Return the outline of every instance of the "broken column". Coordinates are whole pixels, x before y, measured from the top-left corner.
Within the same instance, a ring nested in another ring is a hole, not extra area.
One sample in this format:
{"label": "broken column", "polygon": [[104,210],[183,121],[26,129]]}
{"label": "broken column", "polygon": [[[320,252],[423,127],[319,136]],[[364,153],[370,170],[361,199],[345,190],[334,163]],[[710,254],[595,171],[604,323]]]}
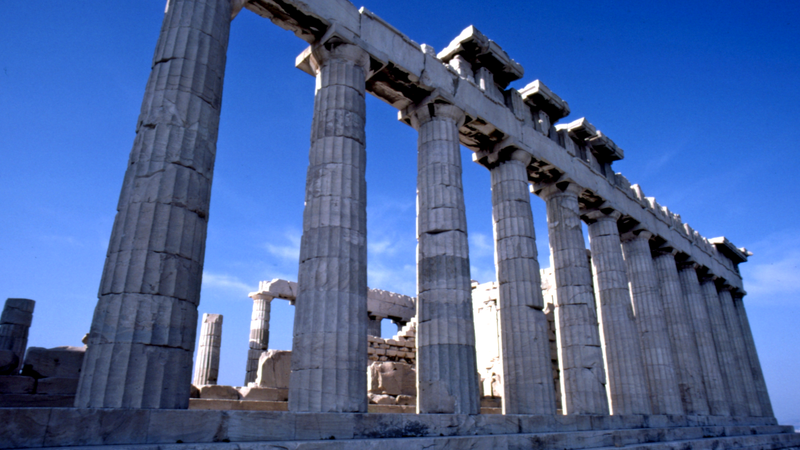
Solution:
{"label": "broken column", "polygon": [[744,397],[747,408],[746,416],[757,417],[761,416],[761,408],[746,348],[745,341],[742,331],[741,323],[733,302],[733,298],[731,292],[733,288],[723,284],[718,290],[719,299],[726,325],[732,345],[734,360],[733,366],[727,369],[737,371],[741,374],[742,384],[740,387],[744,393]]}
{"label": "broken column", "polygon": [[687,318],[686,314],[688,310],[681,286],[675,259],[676,250],[670,248],[663,248],[658,250],[653,260],[659,280],[661,298],[664,309],[668,332],[671,338],[671,347],[684,413],[692,415],[709,415],[709,409],[702,374],[702,370],[692,323]]}
{"label": "broken column", "polygon": [[167,6],[138,122],[110,241],[75,404],[83,408],[149,408],[186,409],[188,405],[200,289],[202,276],[211,184],[216,148],[228,39],[233,6],[229,0],[171,0]]}
{"label": "broken column", "polygon": [[621,241],[617,223],[622,213],[612,210],[594,210],[583,215],[587,218],[593,270],[595,279],[596,295],[600,332],[606,366],[609,406],[611,414],[651,414],[651,409],[643,363],[641,345],[632,307],[625,262],[622,252]]}
{"label": "broken column", "polygon": [[726,324],[714,278],[709,276],[705,276],[700,279],[701,292],[704,298],[708,312],[717,355],[721,370],[722,379],[725,386],[731,415],[736,416],[746,416],[750,414],[742,387],[743,383],[741,370],[734,370],[737,366],[731,337]]}
{"label": "broken column", "polygon": [[[5,303],[0,320],[0,350],[9,350],[13,355],[12,360],[5,369],[9,374],[17,374],[22,365],[26,350],[29,330],[32,322],[32,318],[35,305],[35,300],[16,298],[8,298]],[[12,362],[16,358],[16,363]]]}
{"label": "broken column", "polygon": [[774,414],[763,374],[757,352],[752,333],[743,302],[742,295],[738,293],[733,296],[734,306],[740,321],[752,375],[755,381],[756,391],[761,408],[761,416],[766,417],[774,417]]}
{"label": "broken column", "polygon": [[193,381],[194,386],[212,385],[216,385],[218,377],[219,369],[221,337],[222,333],[223,316],[219,314],[212,314],[204,313],[202,319],[201,330],[195,365],[195,371]]}
{"label": "broken column", "polygon": [[606,380],[593,293],[593,287],[579,213],[578,196],[581,191],[579,186],[569,181],[537,187],[537,194],[546,201],[550,246],[556,282],[555,315],[562,394],[562,407],[564,414],[588,414],[607,415],[609,411],[605,385]]}
{"label": "broken column", "polygon": [[499,288],[498,307],[501,349],[503,398],[502,404],[503,414],[555,414],[555,401],[550,363],[550,353],[547,320],[543,312],[544,302],[542,297],[540,273],[531,206],[527,170],[532,155],[514,147],[507,147],[501,143],[497,149],[497,162],[489,164],[491,176],[496,269]]}
{"label": "broken column", "polygon": [[684,414],[672,354],[671,344],[667,329],[665,314],[661,297],[659,282],[649,247],[650,231],[627,232],[623,237],[623,250],[631,292],[632,303],[636,316],[636,324],[639,332],[645,371],[653,414]]}
{"label": "broken column", "polygon": [[417,413],[479,414],[479,381],[477,373],[466,218],[461,175],[461,158],[459,140],[459,129],[465,118],[463,111],[440,98],[434,97],[403,112],[418,132],[417,229],[418,236],[417,259],[417,394]]}
{"label": "broken column", "polygon": [[697,264],[687,261],[679,265],[678,273],[684,298],[687,304],[687,310],[692,326],[703,376],[703,382],[707,397],[710,415],[719,416],[730,416],[730,409],[724,382],[723,381],[713,335],[713,330],[705,300],[702,294],[696,269]]}
{"label": "broken column", "polygon": [[370,58],[365,51],[333,34],[313,46],[306,52],[317,79],[308,167],[293,341],[292,370],[289,395],[289,410],[293,412],[367,412],[366,370],[367,364],[367,253],[365,151],[365,81]]}
{"label": "broken column", "polygon": [[250,332],[248,354],[244,386],[256,381],[260,357],[262,352],[268,350],[269,338],[269,325],[272,296],[261,293],[255,293],[250,295],[253,300],[253,308],[251,318]]}

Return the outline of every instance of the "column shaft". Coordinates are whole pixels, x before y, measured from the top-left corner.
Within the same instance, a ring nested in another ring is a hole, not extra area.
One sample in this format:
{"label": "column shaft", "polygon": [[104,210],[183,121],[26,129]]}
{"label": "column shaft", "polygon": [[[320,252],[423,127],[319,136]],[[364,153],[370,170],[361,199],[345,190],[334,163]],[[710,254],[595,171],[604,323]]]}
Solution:
{"label": "column shaft", "polygon": [[692,265],[684,265],[678,272],[682,291],[688,307],[688,315],[691,321],[697,347],[710,414],[716,416],[730,416],[729,400],[722,376],[713,335],[713,330],[705,300],[702,294],[696,270]]}
{"label": "column shaft", "polygon": [[742,386],[743,382],[741,372],[738,368],[734,354],[733,344],[726,323],[715,282],[710,279],[704,279],[700,285],[703,296],[705,300],[712,328],[712,333],[723,380],[728,397],[731,416],[749,416],[749,409],[746,402]]}
{"label": "column shaft", "polygon": [[635,322],[617,222],[620,213],[606,215],[598,212],[592,216],[593,221],[588,228],[596,290],[597,306],[601,339],[608,382],[607,386],[610,412],[615,415],[626,414],[651,414],[651,408],[644,368],[639,334]]}
{"label": "column shaft", "polygon": [[205,313],[202,318],[202,324],[195,365],[195,371],[193,381],[194,386],[211,385],[216,385],[219,371],[220,351],[222,330],[223,316],[218,314],[209,314]]}
{"label": "column shaft", "polygon": [[262,352],[268,350],[269,340],[269,327],[272,297],[256,294],[253,299],[253,308],[251,318],[249,343],[244,386],[256,381],[259,361]]}
{"label": "column shaft", "polygon": [[458,129],[463,120],[463,112],[450,105],[434,101],[420,106],[413,112],[412,123],[418,131],[417,228],[418,237],[417,258],[417,319],[417,413],[440,413],[477,414],[479,410],[479,380],[477,374],[466,219],[461,176],[461,160]]}
{"label": "column shaft", "polygon": [[289,397],[289,410],[295,412],[367,412],[366,372],[367,362],[367,284],[365,146],[365,76],[369,60],[368,55],[357,46],[329,41],[313,47],[312,62],[317,74],[317,85],[307,180],[294,329],[292,364]]}
{"label": "column shaft", "polygon": [[172,0],[168,5],[154,57],[113,227],[75,403],[77,407],[153,408],[187,409],[203,266],[211,184],[215,155],[228,39],[231,17],[231,2],[227,0]]}
{"label": "column shaft", "polygon": [[763,374],[746,311],[741,296],[733,297],[735,309],[740,320],[751,370],[756,386],[756,390],[761,408],[761,416],[768,417],[774,417],[774,413],[772,407],[771,402]]}
{"label": "column shaft", "polygon": [[526,166],[531,157],[526,153],[517,150],[509,159],[500,162],[491,169],[493,216],[495,247],[495,260],[499,289],[498,308],[500,331],[501,358],[503,369],[503,414],[555,414],[555,397],[553,388],[547,320],[544,314],[540,275]]}
{"label": "column shaft", "polygon": [[671,339],[672,352],[684,413],[692,415],[709,415],[709,408],[703,380],[699,354],[693,328],[686,303],[681,286],[674,254],[670,252],[661,252],[654,259],[654,265],[659,278],[661,298],[663,303],[668,332]]}
{"label": "column shaft", "polygon": [[592,279],[584,241],[579,213],[578,196],[579,188],[571,183],[563,192],[556,184],[545,187],[540,194],[546,202],[550,247],[553,260],[556,285],[555,315],[562,393],[562,407],[564,414],[594,414],[605,415],[609,413],[606,391],[606,377],[594,303]]}
{"label": "column shaft", "polygon": [[32,318],[35,305],[35,300],[16,298],[8,298],[5,303],[0,320],[0,350],[10,350],[18,359],[17,365],[13,369],[12,374],[17,374],[23,363],[26,350],[29,331],[32,322]]}
{"label": "column shaft", "polygon": [[380,317],[370,316],[368,318],[368,328],[367,332],[369,336],[381,337],[381,327],[382,319],[384,319]]}
{"label": "column shaft", "polygon": [[635,236],[629,234],[623,242],[623,249],[631,291],[632,304],[642,347],[642,352],[653,414],[683,414],[683,411],[678,384],[660,291],[659,282],[653,262],[649,244],[650,233],[645,231]]}
{"label": "column shaft", "polygon": [[745,403],[747,407],[746,414],[752,417],[757,417],[761,416],[761,408],[751,368],[739,317],[735,308],[730,290],[724,288],[719,290],[719,299],[726,324],[732,344],[734,359],[734,365],[730,370],[738,370],[741,375],[742,383],[740,389],[744,390]]}

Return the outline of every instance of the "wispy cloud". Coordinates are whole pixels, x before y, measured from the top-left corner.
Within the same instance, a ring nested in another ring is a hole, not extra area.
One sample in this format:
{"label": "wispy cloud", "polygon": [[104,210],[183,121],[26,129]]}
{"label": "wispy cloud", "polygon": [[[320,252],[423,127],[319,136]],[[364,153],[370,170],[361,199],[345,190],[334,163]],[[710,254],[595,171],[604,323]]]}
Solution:
{"label": "wispy cloud", "polygon": [[208,272],[203,272],[202,289],[212,288],[234,291],[244,294],[244,298],[246,298],[248,293],[256,290],[257,285],[250,285],[241,281],[238,277],[226,274],[220,274]]}
{"label": "wispy cloud", "polygon": [[475,280],[481,283],[484,283],[496,280],[496,272],[494,267],[479,267],[472,264],[470,268],[470,273],[472,280]]}
{"label": "wispy cloud", "polygon": [[743,271],[744,286],[750,297],[758,297],[766,301],[774,302],[788,298],[797,301],[800,296],[800,238],[797,231],[785,231],[773,234],[747,248],[755,253],[748,263],[743,264],[739,267]]}
{"label": "wispy cloud", "polygon": [[469,234],[470,257],[480,257],[493,256],[494,252],[494,244],[493,237],[477,232],[473,232]]}
{"label": "wispy cloud", "polygon": [[302,234],[296,230],[289,230],[284,233],[284,240],[282,244],[265,243],[265,247],[268,252],[277,257],[284,260],[288,260],[297,262],[299,259],[301,238]]}
{"label": "wispy cloud", "polygon": [[411,296],[416,296],[416,266],[409,264],[398,266],[388,266],[380,263],[374,264],[371,261],[368,267],[368,284],[370,288],[380,289]]}

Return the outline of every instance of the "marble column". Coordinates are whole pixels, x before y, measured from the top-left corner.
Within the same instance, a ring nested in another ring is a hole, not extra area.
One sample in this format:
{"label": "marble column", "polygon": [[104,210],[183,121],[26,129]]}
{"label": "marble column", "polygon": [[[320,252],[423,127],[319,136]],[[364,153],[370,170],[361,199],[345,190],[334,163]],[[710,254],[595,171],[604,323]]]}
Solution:
{"label": "marble column", "polygon": [[726,390],[731,416],[749,416],[749,409],[746,402],[742,386],[743,382],[741,372],[737,366],[732,342],[721,306],[715,280],[709,277],[703,277],[700,281],[701,292],[704,298],[712,328],[712,333],[723,380]]}
{"label": "marble column", "polygon": [[605,415],[609,413],[603,357],[594,302],[592,277],[587,256],[579,213],[578,196],[580,189],[577,185],[567,182],[543,186],[538,193],[546,202],[550,246],[555,276],[556,292],[554,308],[562,395],[562,409],[565,414],[588,414]]}
{"label": "marble column", "polygon": [[262,352],[267,351],[269,343],[269,327],[272,296],[261,294],[256,294],[252,297],[253,301],[253,307],[251,317],[250,332],[247,363],[245,380],[243,386],[256,381],[259,361]]}
{"label": "marble column", "polygon": [[636,326],[628,283],[626,269],[617,222],[621,215],[618,211],[601,211],[597,210],[584,214],[589,224],[588,230],[592,256],[592,265],[595,282],[597,306],[601,339],[607,376],[607,386],[610,413],[615,415],[644,414],[651,414],[651,408],[644,368],[639,334]]}
{"label": "marble column", "polygon": [[212,314],[204,313],[202,319],[202,323],[195,365],[195,371],[193,381],[194,386],[211,385],[216,385],[218,379],[223,316],[219,314]]}
{"label": "marble column", "polygon": [[312,51],[311,64],[316,73],[317,84],[307,179],[294,328],[292,364],[289,394],[289,410],[295,412],[367,412],[366,372],[367,362],[367,256],[366,199],[365,79],[369,64],[369,55],[358,46],[342,42],[335,37],[327,42],[315,44]]}
{"label": "marble column", "polygon": [[440,99],[432,99],[405,112],[418,132],[417,221],[418,244],[417,249],[417,413],[478,414],[480,388],[477,372],[466,218],[461,175],[461,159],[458,130],[464,120],[464,112]]}
{"label": "marble column", "polygon": [[530,197],[527,170],[531,157],[529,153],[512,148],[489,168],[492,188],[493,222],[496,273],[499,286],[498,311],[499,316],[501,357],[503,372],[503,400],[502,405],[504,414],[539,414],[552,415],[556,412],[551,365],[548,323],[543,311],[544,306]]}
{"label": "marble column", "polygon": [[735,308],[740,321],[745,342],[746,351],[748,355],[751,370],[756,386],[756,390],[761,408],[761,416],[766,417],[774,417],[774,413],[772,407],[771,402],[763,374],[752,333],[741,295],[734,295],[733,298]]}
{"label": "marble column", "polygon": [[34,300],[18,298],[8,298],[5,303],[0,320],[0,350],[10,350],[18,359],[17,366],[14,368],[12,373],[17,374],[22,365],[27,347],[28,335],[32,320],[35,304]]}
{"label": "marble column", "polygon": [[695,264],[690,262],[679,264],[678,273],[682,292],[688,307],[687,311],[693,330],[702,372],[703,382],[707,397],[710,415],[719,416],[730,416],[729,400],[723,379],[713,335],[713,329],[704,297],[701,291]]}
{"label": "marble column", "polygon": [[757,417],[761,416],[761,408],[746,348],[745,341],[742,331],[741,322],[734,305],[730,287],[723,285],[718,291],[719,299],[726,324],[732,344],[734,359],[734,364],[731,370],[738,370],[741,375],[742,383],[741,388],[744,392],[745,402],[747,409],[746,415],[753,417]]}
{"label": "marble column", "polygon": [[156,48],[117,209],[84,360],[75,405],[82,408],[145,408],[186,409],[188,405],[207,226],[228,40],[232,11],[231,0],[171,0],[168,5]]}
{"label": "marble column", "polygon": [[670,249],[657,251],[653,260],[659,280],[661,298],[663,305],[667,326],[667,330],[671,339],[672,354],[684,413],[691,415],[709,415],[709,408],[702,375],[702,369],[693,327],[691,321],[688,306],[683,294],[675,258],[676,251]]}
{"label": "marble column", "polygon": [[649,244],[651,233],[647,231],[641,231],[637,233],[631,232],[623,236],[623,252],[626,264],[637,328],[639,332],[645,371],[653,414],[683,414],[683,410],[667,327],[665,313],[660,292],[659,280],[654,265]]}

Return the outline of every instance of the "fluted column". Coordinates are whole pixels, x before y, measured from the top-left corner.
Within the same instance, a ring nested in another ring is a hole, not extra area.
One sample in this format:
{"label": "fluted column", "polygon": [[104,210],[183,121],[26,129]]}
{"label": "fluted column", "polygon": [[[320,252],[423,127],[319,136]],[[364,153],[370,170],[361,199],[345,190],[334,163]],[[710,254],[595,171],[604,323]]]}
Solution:
{"label": "fluted column", "polygon": [[327,42],[315,44],[312,50],[311,62],[317,80],[307,179],[294,328],[292,366],[289,395],[289,410],[295,412],[367,412],[366,370],[367,360],[367,250],[365,161],[365,79],[370,57],[360,48],[333,38]]}
{"label": "fluted column", "polygon": [[594,303],[592,279],[583,236],[578,201],[579,187],[571,182],[545,185],[538,193],[546,202],[550,248],[553,261],[556,286],[555,316],[562,397],[562,407],[564,414],[592,414],[607,415],[609,411],[605,385],[606,377]]}
{"label": "fluted column", "polygon": [[729,400],[722,376],[718,357],[713,335],[713,327],[711,323],[705,299],[702,294],[696,270],[696,265],[692,263],[680,264],[678,273],[682,292],[688,307],[688,317],[691,321],[698,353],[710,414],[716,416],[730,416]]}
{"label": "fluted column", "polygon": [[23,363],[27,345],[29,331],[32,321],[35,304],[34,300],[18,298],[8,298],[5,303],[0,320],[0,350],[11,350],[18,359],[17,365],[13,370],[12,374],[16,374]]}
{"label": "fluted column", "polygon": [[623,251],[630,285],[632,302],[641,344],[645,371],[653,414],[682,414],[683,410],[667,327],[664,309],[660,292],[659,281],[650,251],[649,238],[653,235],[647,231],[642,231],[637,234],[632,232],[623,236]]}
{"label": "fluted column", "polygon": [[202,276],[211,184],[215,157],[226,55],[232,10],[230,0],[171,0],[166,11],[157,45],[115,218],[75,403],[77,407],[153,408],[184,409],[188,406],[200,289]]}
{"label": "fluted column", "polygon": [[742,382],[741,389],[744,391],[745,403],[747,407],[747,415],[753,417],[757,417],[761,416],[761,408],[755,385],[742,331],[741,322],[735,308],[732,297],[730,287],[723,285],[718,291],[719,299],[726,324],[732,344],[734,359],[734,365],[729,370],[738,370],[741,375]]}
{"label": "fluted column", "polygon": [[709,277],[703,277],[700,282],[701,292],[704,298],[712,327],[712,333],[720,366],[722,378],[726,388],[726,392],[728,396],[731,415],[736,416],[749,416],[749,411],[742,386],[743,384],[742,375],[737,365],[732,342],[721,306],[715,281]]}
{"label": "fluted column", "polygon": [[479,381],[477,373],[466,218],[461,175],[461,160],[458,131],[465,117],[461,110],[438,99],[434,99],[405,112],[418,132],[417,227],[418,242],[417,255],[417,404],[417,413],[442,413],[475,414],[479,412]]}
{"label": "fluted column", "polygon": [[736,311],[740,321],[745,342],[746,349],[749,359],[750,368],[756,385],[756,390],[761,408],[761,416],[768,417],[774,417],[773,409],[761,367],[754,340],[741,295],[734,295],[733,298]]}
{"label": "fluted column", "polygon": [[588,230],[592,256],[592,264],[595,281],[597,305],[601,340],[608,382],[607,387],[610,412],[615,415],[628,414],[651,414],[651,408],[644,368],[639,334],[636,328],[626,270],[617,222],[621,215],[618,211],[592,211],[585,215],[589,220]]}
{"label": "fluted column", "polygon": [[548,323],[543,311],[544,307],[528,181],[527,170],[531,157],[529,153],[511,148],[509,154],[502,154],[500,160],[490,168],[492,195],[496,269],[499,286],[498,308],[500,331],[501,357],[503,369],[503,414],[555,414],[555,405],[548,333]]}
{"label": "fluted column", "polygon": [[251,317],[250,332],[245,381],[243,386],[247,386],[251,382],[255,382],[257,377],[258,365],[260,358],[261,352],[268,350],[269,340],[269,327],[272,296],[261,294],[256,294],[252,297],[253,301],[253,307]]}
{"label": "fluted column", "polygon": [[220,351],[222,331],[223,316],[219,314],[212,314],[204,313],[202,319],[202,323],[195,365],[195,371],[193,380],[193,384],[197,386],[208,385],[216,385],[219,371]]}
{"label": "fluted column", "polygon": [[674,250],[669,249],[662,251],[658,251],[654,259],[654,266],[659,277],[661,299],[663,303],[668,332],[671,339],[672,352],[684,413],[692,415],[709,415],[709,409],[705,387],[703,383],[702,370],[692,323],[687,316],[689,311],[683,293],[677,269]]}

